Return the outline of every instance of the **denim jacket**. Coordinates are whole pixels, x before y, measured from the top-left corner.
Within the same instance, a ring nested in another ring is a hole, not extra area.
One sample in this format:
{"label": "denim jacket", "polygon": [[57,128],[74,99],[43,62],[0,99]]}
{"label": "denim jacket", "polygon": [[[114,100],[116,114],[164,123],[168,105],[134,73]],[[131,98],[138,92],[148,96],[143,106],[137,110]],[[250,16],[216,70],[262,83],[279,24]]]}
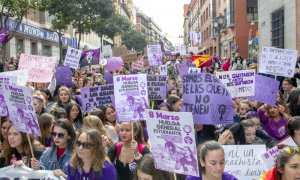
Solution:
{"label": "denim jacket", "polygon": [[[45,151],[41,157],[39,161],[40,161],[40,165],[42,169],[47,170],[51,170],[60,169],[65,172],[65,167],[66,163],[68,163],[71,157],[72,153],[67,147],[64,153],[61,157],[59,161],[57,159],[57,147],[54,147],[54,150],[53,147],[48,147]],[[52,148],[53,150],[52,156],[50,156],[51,154]]]}

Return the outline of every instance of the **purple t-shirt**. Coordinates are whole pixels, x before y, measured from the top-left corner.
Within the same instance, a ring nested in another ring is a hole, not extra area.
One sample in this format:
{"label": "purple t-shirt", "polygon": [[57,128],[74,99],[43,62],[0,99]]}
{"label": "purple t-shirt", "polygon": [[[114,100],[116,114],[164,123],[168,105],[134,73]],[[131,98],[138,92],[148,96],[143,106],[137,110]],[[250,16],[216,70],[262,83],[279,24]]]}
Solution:
{"label": "purple t-shirt", "polygon": [[[238,180],[236,177],[226,172],[223,172],[222,176],[222,180]],[[187,176],[186,179],[187,180],[202,180],[202,176],[200,171],[200,177],[191,176]]]}
{"label": "purple t-shirt", "polygon": [[262,123],[262,128],[272,137],[279,141],[280,141],[287,137],[288,135],[287,128],[286,130],[286,125],[287,121],[282,116],[281,119],[277,122],[276,122],[272,119],[267,117],[263,111],[259,109],[258,111],[258,115],[260,119],[261,125]]}

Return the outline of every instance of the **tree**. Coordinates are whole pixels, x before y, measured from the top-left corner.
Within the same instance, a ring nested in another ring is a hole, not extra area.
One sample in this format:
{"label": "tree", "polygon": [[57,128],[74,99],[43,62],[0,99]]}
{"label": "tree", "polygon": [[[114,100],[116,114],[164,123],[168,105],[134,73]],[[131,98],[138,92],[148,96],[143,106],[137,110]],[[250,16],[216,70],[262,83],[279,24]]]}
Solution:
{"label": "tree", "polygon": [[147,41],[143,35],[139,32],[133,29],[129,30],[131,31],[125,32],[122,36],[122,44],[126,45],[128,49],[134,49],[136,51],[144,51],[144,49],[147,45]]}
{"label": "tree", "polygon": [[[12,28],[9,34],[8,41],[12,39],[14,37],[17,30],[23,19],[28,13],[30,9],[34,9],[38,7],[39,5],[39,1],[37,0],[0,0],[0,5],[1,9],[0,14],[1,20],[0,25],[0,29],[7,28],[8,28],[8,26],[7,22],[9,18],[14,18],[17,22],[17,23],[13,30]],[[8,58],[6,56],[6,49],[7,44],[3,44],[2,47],[2,58],[4,59]]]}

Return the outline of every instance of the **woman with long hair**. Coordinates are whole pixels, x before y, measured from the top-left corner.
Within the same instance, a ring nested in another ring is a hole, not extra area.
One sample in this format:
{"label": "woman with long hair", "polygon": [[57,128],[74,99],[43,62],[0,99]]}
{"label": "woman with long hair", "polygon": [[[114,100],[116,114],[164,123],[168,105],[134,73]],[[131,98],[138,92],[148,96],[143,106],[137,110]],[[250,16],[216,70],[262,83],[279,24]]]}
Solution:
{"label": "woman with long hair", "polygon": [[72,154],[74,142],[76,137],[75,131],[73,129],[72,125],[69,120],[65,119],[59,119],[54,126],[51,134],[53,139],[53,143],[51,147],[50,147],[44,152],[39,161],[36,159],[32,159],[33,165],[34,164],[32,168],[36,170],[40,169],[49,170],[53,170],[53,173],[57,176],[61,176],[65,178],[66,178],[65,169],[64,170],[65,165],[70,159]]}
{"label": "woman with long hair", "polygon": [[300,93],[300,89],[296,88],[293,90],[292,90],[289,96],[289,100],[288,107],[290,114],[292,117],[296,116],[300,116],[300,99],[299,101]]}
{"label": "woman with long hair", "polygon": [[96,129],[88,129],[82,131],[78,136],[75,142],[75,147],[76,152],[72,156],[70,163],[68,163],[66,167],[67,175],[67,180],[75,180],[90,179],[88,180],[105,179],[116,180],[116,174],[115,169],[113,165],[107,158],[104,149],[102,145],[101,137],[99,133]]}
{"label": "woman with long hair", "polygon": [[35,91],[32,96],[32,100],[34,107],[37,117],[39,117],[41,115],[46,112],[44,106],[45,108],[45,101],[44,97],[41,93],[40,91]]}
{"label": "woman with long hair", "polygon": [[39,128],[40,126],[41,135],[42,136],[38,137],[39,142],[46,147],[50,147],[52,143],[51,138],[51,133],[53,125],[55,122],[55,117],[48,113],[44,113],[38,118]]}
{"label": "woman with long hair", "polygon": [[43,89],[45,90],[40,90],[40,91],[43,96],[45,100],[45,111],[48,112],[49,112],[53,105],[55,100],[54,99],[51,93],[48,89]]}
{"label": "woman with long hair", "polygon": [[104,112],[105,116],[105,125],[109,125],[115,128],[116,132],[119,133],[120,129],[120,125],[121,124],[117,123],[116,116],[117,115],[114,106],[108,104],[104,104],[106,105],[101,106],[101,110]]}
{"label": "woman with long hair", "polygon": [[181,110],[182,105],[183,101],[180,97],[173,95],[172,95],[168,97],[167,102],[171,107],[171,111],[178,112],[182,111]]}
{"label": "woman with long hair", "polygon": [[[110,159],[112,163],[113,161],[117,171],[117,172],[120,178],[124,179],[129,180],[133,178],[133,173],[135,170],[136,164],[139,159],[144,155],[150,153],[150,151],[145,145],[143,137],[143,132],[142,125],[138,122],[122,122],[121,124],[120,137],[122,142],[118,143],[111,148],[108,153]],[[132,130],[133,132],[135,134],[132,134]],[[131,138],[134,137],[134,139]],[[133,126],[133,131],[132,129]]]}
{"label": "woman with long hair", "polygon": [[54,111],[56,109],[61,108],[65,108],[65,107],[68,103],[72,101],[71,98],[72,97],[70,91],[67,87],[63,86],[62,86],[58,89],[57,96],[57,101],[50,110],[50,111],[52,115],[52,111]]}
{"label": "woman with long hair", "polygon": [[69,102],[65,107],[65,108],[67,115],[67,120],[68,118],[71,122],[75,131],[79,133],[82,127],[83,118],[83,114],[81,108],[77,103],[73,102]]}

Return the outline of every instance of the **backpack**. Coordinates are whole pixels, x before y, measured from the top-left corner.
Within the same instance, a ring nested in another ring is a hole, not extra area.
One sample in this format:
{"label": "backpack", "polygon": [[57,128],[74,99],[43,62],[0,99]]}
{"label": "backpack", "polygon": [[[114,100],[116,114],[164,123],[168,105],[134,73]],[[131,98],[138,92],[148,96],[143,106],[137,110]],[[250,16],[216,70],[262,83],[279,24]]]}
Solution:
{"label": "backpack", "polygon": [[[123,145],[122,141],[121,143],[117,143],[116,146],[116,158],[118,158],[121,152],[121,150]],[[141,155],[143,151],[145,146],[144,144],[138,144],[138,151]]]}

